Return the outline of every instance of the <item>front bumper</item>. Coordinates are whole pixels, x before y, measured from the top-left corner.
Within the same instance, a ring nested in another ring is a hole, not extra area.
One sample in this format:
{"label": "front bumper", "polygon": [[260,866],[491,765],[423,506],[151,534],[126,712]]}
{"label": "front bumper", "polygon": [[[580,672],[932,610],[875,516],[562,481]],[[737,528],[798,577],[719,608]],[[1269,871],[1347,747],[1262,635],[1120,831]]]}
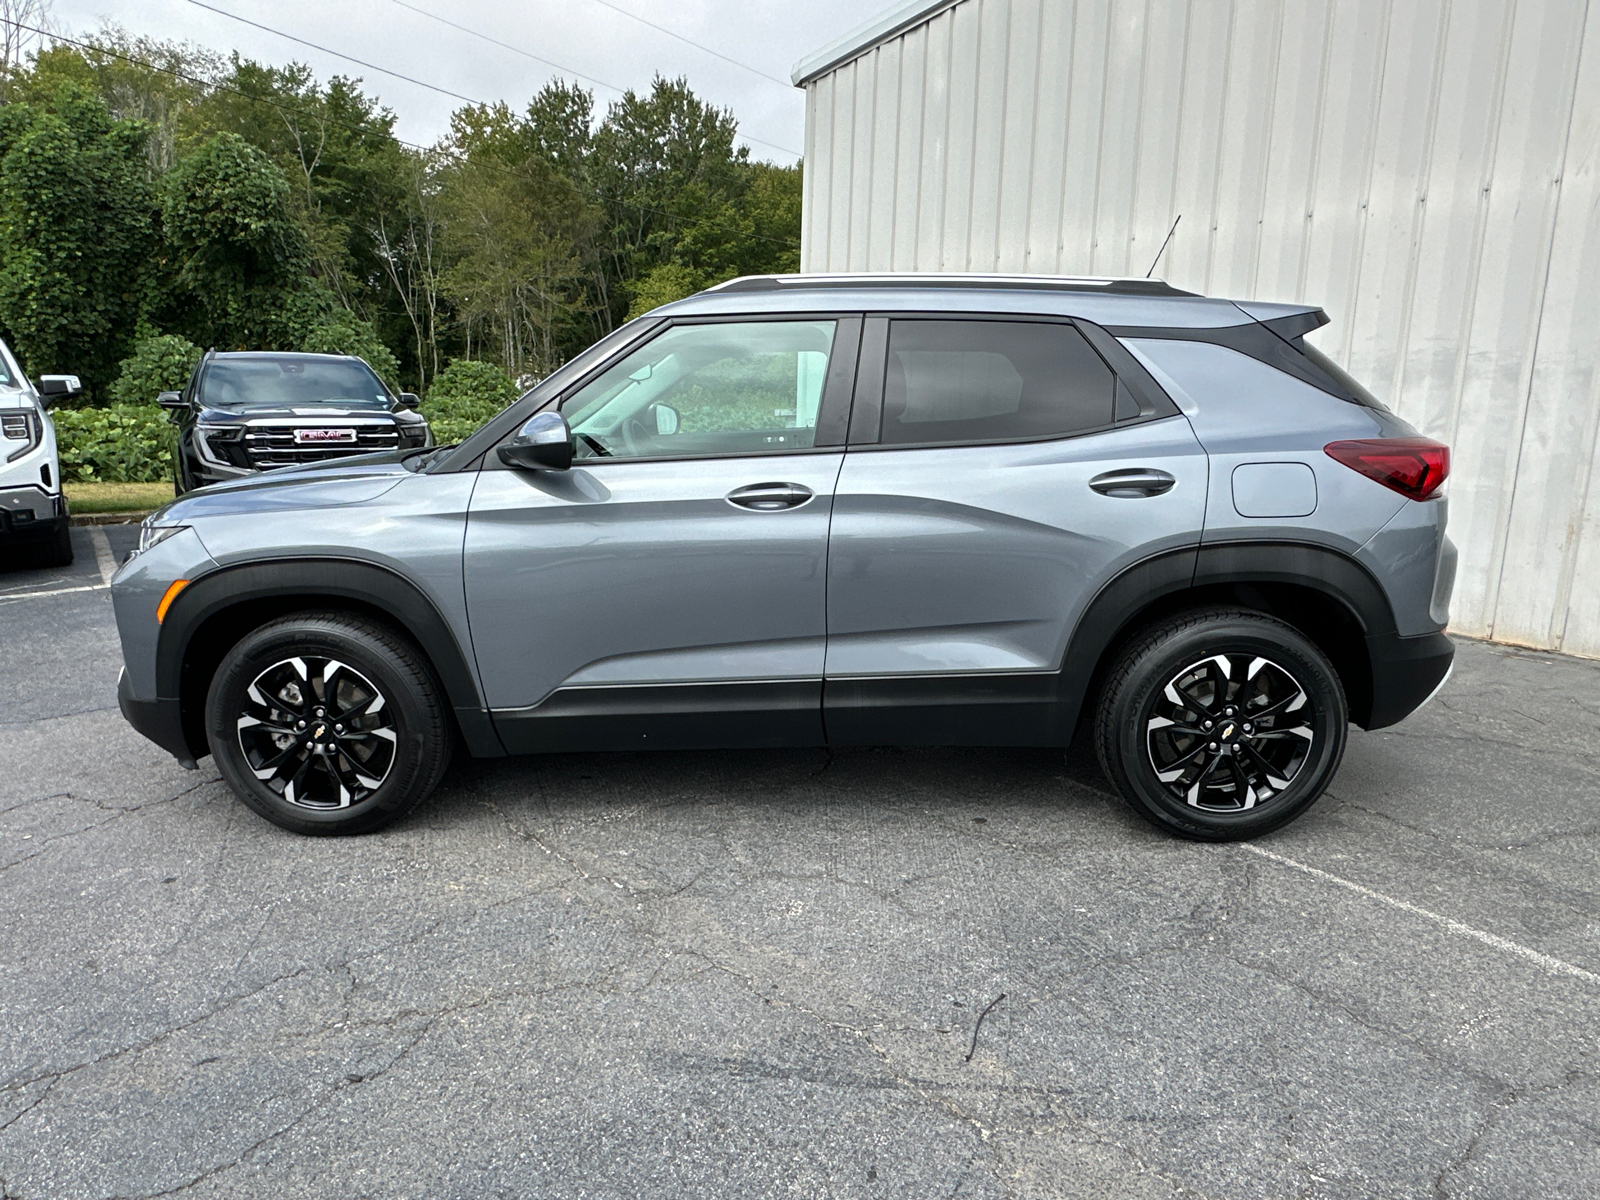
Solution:
{"label": "front bumper", "polygon": [[175,756],[183,767],[194,769],[196,764],[185,738],[179,700],[173,699],[137,700],[133,696],[128,675],[125,668],[118,675],[118,701],[122,714],[133,728],[159,746]]}
{"label": "front bumper", "polygon": [[60,493],[49,493],[40,487],[30,485],[0,489],[0,541],[33,541],[46,539],[55,535],[68,521],[68,511],[65,497]]}
{"label": "front bumper", "polygon": [[1449,672],[1453,661],[1454,645],[1443,631],[1414,637],[1402,637],[1392,634],[1368,636],[1367,643],[1372,673],[1372,701],[1370,714],[1362,726],[1370,731],[1395,724],[1423,705],[1434,694]]}

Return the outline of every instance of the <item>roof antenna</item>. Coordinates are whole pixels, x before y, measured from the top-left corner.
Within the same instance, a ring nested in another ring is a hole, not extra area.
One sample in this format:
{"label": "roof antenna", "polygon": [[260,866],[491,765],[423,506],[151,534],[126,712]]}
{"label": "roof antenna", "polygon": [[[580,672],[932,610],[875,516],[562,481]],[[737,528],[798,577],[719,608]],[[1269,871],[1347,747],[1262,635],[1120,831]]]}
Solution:
{"label": "roof antenna", "polygon": [[1145,278],[1150,278],[1163,253],[1172,239],[1182,215],[1180,211],[1175,219],[1155,258],[1146,274]]}

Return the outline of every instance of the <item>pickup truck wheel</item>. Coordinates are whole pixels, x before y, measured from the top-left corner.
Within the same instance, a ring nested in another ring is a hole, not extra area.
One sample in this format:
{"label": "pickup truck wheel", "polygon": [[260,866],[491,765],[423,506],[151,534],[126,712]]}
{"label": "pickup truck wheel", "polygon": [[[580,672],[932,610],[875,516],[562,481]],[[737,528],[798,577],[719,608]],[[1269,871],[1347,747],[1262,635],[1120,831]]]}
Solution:
{"label": "pickup truck wheel", "polygon": [[1243,610],[1206,610],[1170,619],[1138,635],[1114,665],[1101,694],[1096,715],[1095,743],[1103,770],[1120,795],[1139,815],[1172,832],[1203,840],[1243,840],[1282,826],[1309,808],[1325,791],[1343,756],[1348,724],[1347,701],[1337,672],[1318,648],[1294,628],[1265,614]]}
{"label": "pickup truck wheel", "polygon": [[71,565],[74,560],[74,549],[72,544],[70,527],[64,522],[55,533],[46,541],[34,547],[33,556],[35,564],[42,567],[58,567]]}
{"label": "pickup truck wheel", "polygon": [[421,653],[399,634],[377,623],[342,613],[309,613],[275,620],[250,633],[226,654],[214,677],[207,697],[206,724],[211,751],[223,776],[244,802],[269,821],[304,835],[368,833],[394,822],[421,802],[436,787],[451,754],[450,728],[438,685]]}

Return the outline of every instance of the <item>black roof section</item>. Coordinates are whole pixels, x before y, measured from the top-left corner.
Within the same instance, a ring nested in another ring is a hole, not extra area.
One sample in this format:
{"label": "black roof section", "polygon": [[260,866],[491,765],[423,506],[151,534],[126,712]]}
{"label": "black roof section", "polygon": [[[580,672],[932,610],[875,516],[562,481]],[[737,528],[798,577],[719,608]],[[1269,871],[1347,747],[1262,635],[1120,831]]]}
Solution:
{"label": "black roof section", "polygon": [[758,292],[851,289],[873,290],[896,289],[954,289],[1091,293],[1117,295],[1176,297],[1196,297],[1196,293],[1183,291],[1159,279],[1072,277],[1037,275],[970,274],[877,274],[867,273],[831,274],[817,273],[742,276],[706,290],[711,293]]}

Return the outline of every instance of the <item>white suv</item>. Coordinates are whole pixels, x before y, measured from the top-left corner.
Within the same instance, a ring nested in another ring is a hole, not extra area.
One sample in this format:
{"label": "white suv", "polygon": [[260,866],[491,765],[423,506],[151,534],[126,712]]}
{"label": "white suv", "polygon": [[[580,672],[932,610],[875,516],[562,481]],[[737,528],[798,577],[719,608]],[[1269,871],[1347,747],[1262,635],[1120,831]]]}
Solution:
{"label": "white suv", "polygon": [[24,376],[8,346],[0,340],[0,545],[7,560],[20,553],[29,554],[41,566],[65,566],[73,561],[66,500],[62,488],[54,426],[46,410],[47,399],[77,395],[82,389],[77,375],[42,375],[37,388]]}

